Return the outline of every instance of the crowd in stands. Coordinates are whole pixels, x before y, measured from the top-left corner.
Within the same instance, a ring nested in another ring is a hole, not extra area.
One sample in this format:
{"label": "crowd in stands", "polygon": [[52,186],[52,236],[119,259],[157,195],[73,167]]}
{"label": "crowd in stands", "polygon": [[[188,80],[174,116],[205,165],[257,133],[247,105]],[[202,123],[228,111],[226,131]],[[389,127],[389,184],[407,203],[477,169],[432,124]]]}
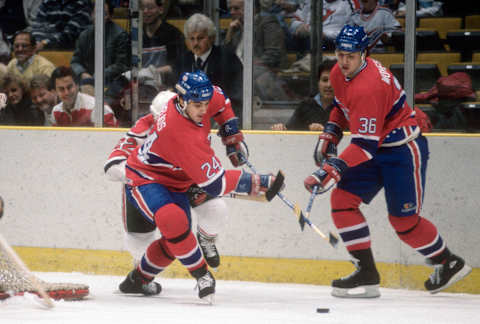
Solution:
{"label": "crowd in stands", "polygon": [[[95,73],[95,51],[94,0],[0,0],[0,91],[7,95],[8,105],[0,111],[0,125],[93,126]],[[325,109],[329,106],[321,82],[327,84],[336,35],[345,24],[362,25],[370,38],[369,53],[390,69],[389,53],[399,53],[392,40],[395,33],[403,31],[406,11],[405,1],[393,0],[323,0],[322,41],[321,48],[327,61],[320,62],[319,71],[310,71],[311,0],[254,0],[253,95],[262,104],[273,102],[289,102],[293,114],[289,120],[272,121],[272,130],[319,130],[312,118],[318,114],[309,110]],[[226,23],[216,26],[213,20],[203,13],[204,0],[139,0],[139,9],[143,14],[141,68],[138,73],[141,114],[148,112],[148,104],[161,89],[173,88],[180,74],[187,71],[203,70],[215,85],[220,86],[231,101],[236,115],[242,120],[244,52],[244,0],[220,0],[220,16]],[[105,111],[104,126],[129,127],[132,123],[130,92],[132,85],[132,44],[129,30],[115,16],[123,9],[123,19],[127,21],[129,0],[106,0],[104,11],[104,67]],[[423,0],[417,2],[417,20],[427,17],[444,17],[456,9],[443,1]],[[429,101],[428,96],[417,93],[417,101],[435,121],[435,102]],[[61,64],[47,58],[50,51],[70,52],[71,59]],[[312,73],[318,78],[318,89],[310,89],[308,81]],[[473,57],[456,63],[476,63],[477,59]],[[445,46],[445,52],[450,51],[443,36],[441,46]],[[468,96],[461,100],[476,100],[476,96]],[[446,65],[440,75],[445,77]],[[477,89],[472,82],[472,94]]]}

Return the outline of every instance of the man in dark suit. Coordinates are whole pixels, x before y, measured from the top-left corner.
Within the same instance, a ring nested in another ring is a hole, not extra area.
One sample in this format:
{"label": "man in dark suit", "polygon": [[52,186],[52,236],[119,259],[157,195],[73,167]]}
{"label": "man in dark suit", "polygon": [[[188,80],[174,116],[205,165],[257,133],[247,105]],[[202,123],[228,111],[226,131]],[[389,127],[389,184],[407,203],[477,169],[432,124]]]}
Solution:
{"label": "man in dark suit", "polygon": [[242,121],[243,87],[243,70],[241,62],[234,52],[222,46],[218,46],[214,45],[216,34],[216,28],[212,20],[205,15],[197,13],[191,16],[186,22],[184,28],[184,32],[189,51],[180,57],[176,65],[177,73],[178,78],[182,72],[192,72],[200,69],[206,73],[213,84],[221,87],[224,91],[226,96],[230,98],[235,115],[240,118],[240,126]]}

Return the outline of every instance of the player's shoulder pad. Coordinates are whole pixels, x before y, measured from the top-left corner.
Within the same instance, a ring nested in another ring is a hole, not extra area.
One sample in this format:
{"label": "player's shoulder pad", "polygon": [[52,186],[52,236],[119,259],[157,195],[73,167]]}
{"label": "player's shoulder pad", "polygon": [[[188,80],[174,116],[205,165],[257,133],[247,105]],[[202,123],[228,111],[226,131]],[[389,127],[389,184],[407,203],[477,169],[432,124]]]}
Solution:
{"label": "player's shoulder pad", "polygon": [[218,93],[226,97],[222,88],[218,86],[214,85],[213,88],[214,88],[214,92],[217,93]]}

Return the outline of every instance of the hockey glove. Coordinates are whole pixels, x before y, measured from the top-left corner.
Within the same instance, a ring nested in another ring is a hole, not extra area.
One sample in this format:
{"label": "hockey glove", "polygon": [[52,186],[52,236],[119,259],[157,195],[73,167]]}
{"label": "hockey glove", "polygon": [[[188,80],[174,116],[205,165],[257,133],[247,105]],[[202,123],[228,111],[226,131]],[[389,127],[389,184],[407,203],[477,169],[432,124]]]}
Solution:
{"label": "hockey glove", "polygon": [[307,190],[311,193],[314,186],[318,187],[317,193],[320,194],[325,192],[332,188],[334,185],[340,181],[342,174],[348,167],[346,163],[342,160],[337,158],[328,158],[323,164],[321,168],[314,172],[304,180],[304,185]]}
{"label": "hockey glove", "polygon": [[314,160],[317,166],[321,167],[323,160],[326,159],[337,156],[337,145],[343,137],[343,132],[339,126],[331,122],[327,122],[325,126],[322,134],[320,134],[314,152]]}
{"label": "hockey glove", "polygon": [[254,174],[242,171],[242,172],[235,190],[235,192],[240,193],[246,193],[252,196],[257,196],[267,191],[275,181],[276,177],[272,174],[264,175],[258,174]]}
{"label": "hockey glove", "polygon": [[245,163],[249,156],[248,148],[244,140],[243,134],[239,129],[238,122],[238,118],[233,118],[228,121],[221,126],[218,133],[222,138],[222,142],[226,147],[226,153],[232,164],[235,167],[241,166]]}

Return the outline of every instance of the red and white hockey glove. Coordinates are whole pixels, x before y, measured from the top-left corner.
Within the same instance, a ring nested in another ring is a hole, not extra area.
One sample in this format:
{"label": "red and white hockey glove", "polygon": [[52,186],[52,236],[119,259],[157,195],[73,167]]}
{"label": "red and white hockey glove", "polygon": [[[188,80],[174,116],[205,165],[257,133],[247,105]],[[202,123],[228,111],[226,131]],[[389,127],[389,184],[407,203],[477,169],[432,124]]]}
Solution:
{"label": "red and white hockey glove", "polygon": [[323,160],[333,157],[337,157],[337,146],[343,136],[342,129],[337,125],[328,121],[325,125],[322,135],[320,133],[314,152],[314,160],[317,166],[321,167]]}
{"label": "red and white hockey glove", "polygon": [[226,153],[231,162],[234,167],[237,167],[243,165],[248,160],[249,154],[247,145],[244,141],[244,137],[242,133],[239,129],[238,118],[234,118],[221,125],[218,135],[222,137],[222,142],[226,147]]}
{"label": "red and white hockey glove", "polygon": [[325,192],[332,188],[333,186],[341,180],[342,173],[348,168],[347,164],[342,160],[338,158],[330,158],[325,160],[321,168],[314,172],[304,180],[304,185],[307,190],[311,193],[314,186],[318,187],[317,193],[320,194]]}
{"label": "red and white hockey glove", "polygon": [[247,193],[248,195],[255,196],[261,195],[261,194],[266,192],[272,185],[277,177],[271,174],[266,175],[258,174],[254,174],[247,172],[243,171],[239,179],[236,187],[235,192],[240,193]]}

